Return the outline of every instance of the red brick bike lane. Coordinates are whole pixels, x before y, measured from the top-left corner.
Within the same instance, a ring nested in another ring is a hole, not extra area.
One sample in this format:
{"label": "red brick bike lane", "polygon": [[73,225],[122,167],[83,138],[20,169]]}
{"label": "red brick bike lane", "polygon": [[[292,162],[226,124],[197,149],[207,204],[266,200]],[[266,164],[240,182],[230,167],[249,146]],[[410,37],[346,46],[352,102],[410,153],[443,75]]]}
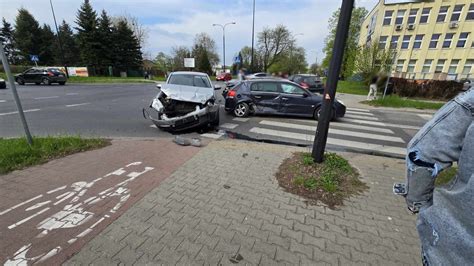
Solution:
{"label": "red brick bike lane", "polygon": [[112,145],[101,149],[68,156],[42,165],[0,176],[0,264],[10,265],[39,263],[45,265],[60,264],[70,257],[135,203],[169,176],[179,167],[198,152],[200,148],[179,146],[166,139],[148,141],[144,140],[114,140]]}

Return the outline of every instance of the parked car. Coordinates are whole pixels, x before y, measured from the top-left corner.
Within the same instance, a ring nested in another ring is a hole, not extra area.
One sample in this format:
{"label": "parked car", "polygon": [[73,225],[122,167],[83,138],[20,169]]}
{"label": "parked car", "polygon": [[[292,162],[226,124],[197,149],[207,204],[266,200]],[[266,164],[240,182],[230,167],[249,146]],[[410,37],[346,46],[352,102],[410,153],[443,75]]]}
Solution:
{"label": "parked car", "polygon": [[245,79],[250,79],[261,78],[270,77],[272,76],[268,73],[263,72],[259,72],[259,73],[250,74],[245,76]]}
{"label": "parked car", "polygon": [[[225,100],[225,110],[233,114],[238,117],[245,117],[253,113],[258,114],[287,115],[306,117],[312,117],[319,120],[322,103],[322,96],[311,93],[297,84],[287,80],[265,79],[257,79],[243,81],[232,88],[227,94]],[[340,100],[335,100],[333,108],[332,119],[344,117],[346,110],[345,106]]]}
{"label": "parked car", "polygon": [[0,89],[6,89],[6,81],[5,80],[0,78]]}
{"label": "parked car", "polygon": [[65,85],[67,81],[66,75],[59,68],[47,67],[42,68],[31,68],[20,74],[15,75],[15,80],[19,85],[23,85],[26,83],[34,83],[37,85],[41,84],[50,85],[53,83],[57,83],[61,85]]}
{"label": "parked car", "polygon": [[221,74],[217,75],[216,80],[219,81],[228,81],[232,79],[232,77],[231,73],[219,73]]}
{"label": "parked car", "polygon": [[144,117],[151,120],[158,128],[165,129],[172,131],[177,131],[202,126],[212,126],[214,127],[219,125],[219,105],[215,102],[214,91],[221,88],[217,86],[213,87],[210,79],[207,74],[198,72],[174,72],[169,75],[165,84],[158,84],[159,92],[152,101],[149,108],[143,108],[143,113]]}
{"label": "parked car", "polygon": [[309,91],[314,92],[323,93],[324,91],[323,85],[319,76],[310,74],[296,74],[289,77],[289,80],[294,82],[298,84],[302,87],[309,90]]}

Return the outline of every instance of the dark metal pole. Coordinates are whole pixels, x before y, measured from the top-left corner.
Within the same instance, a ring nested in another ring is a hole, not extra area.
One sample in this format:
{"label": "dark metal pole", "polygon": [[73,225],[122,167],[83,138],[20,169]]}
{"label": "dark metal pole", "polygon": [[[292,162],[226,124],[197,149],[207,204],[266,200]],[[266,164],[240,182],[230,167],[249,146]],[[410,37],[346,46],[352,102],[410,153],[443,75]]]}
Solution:
{"label": "dark metal pole", "polygon": [[33,142],[28,126],[19,97],[16,88],[14,78],[11,72],[10,67],[8,63],[7,58],[5,54],[3,44],[0,44],[0,54],[1,60],[3,64],[4,70],[7,76],[17,107],[20,117],[21,121],[23,125],[26,137],[29,144],[31,146]]}
{"label": "dark metal pole", "polygon": [[322,110],[319,120],[313,145],[312,156],[315,162],[319,163],[323,162],[325,149],[330,121],[332,117],[333,108],[332,107],[334,102],[338,80],[342,63],[346,41],[348,34],[352,12],[354,5],[354,0],[343,0],[341,7],[334,44],[331,62],[330,61],[329,73],[323,97]]}
{"label": "dark metal pole", "polygon": [[252,29],[252,38],[251,55],[251,70],[250,70],[253,74],[254,70],[254,36],[255,18],[255,0],[253,0],[253,12]]}
{"label": "dark metal pole", "polygon": [[223,71],[225,74],[225,24],[223,27]]}
{"label": "dark metal pole", "polygon": [[65,62],[64,51],[63,49],[61,40],[60,35],[57,24],[54,10],[52,2],[52,0],[50,0],[50,4],[53,17],[55,25],[55,26],[57,33],[58,42],[61,53],[62,61],[63,65],[65,69],[67,78],[69,78],[69,76],[67,66]]}

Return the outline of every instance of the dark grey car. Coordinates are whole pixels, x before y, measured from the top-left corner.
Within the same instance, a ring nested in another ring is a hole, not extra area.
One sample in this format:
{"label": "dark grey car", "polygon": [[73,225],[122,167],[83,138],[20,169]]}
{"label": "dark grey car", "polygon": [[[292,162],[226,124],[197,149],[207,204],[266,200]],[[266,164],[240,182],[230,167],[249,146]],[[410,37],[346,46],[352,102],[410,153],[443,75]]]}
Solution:
{"label": "dark grey car", "polygon": [[50,67],[31,68],[20,74],[15,75],[15,80],[19,85],[23,85],[26,83],[34,83],[37,85],[41,84],[50,85],[54,83],[57,83],[61,85],[65,85],[67,81],[66,74],[58,68]]}

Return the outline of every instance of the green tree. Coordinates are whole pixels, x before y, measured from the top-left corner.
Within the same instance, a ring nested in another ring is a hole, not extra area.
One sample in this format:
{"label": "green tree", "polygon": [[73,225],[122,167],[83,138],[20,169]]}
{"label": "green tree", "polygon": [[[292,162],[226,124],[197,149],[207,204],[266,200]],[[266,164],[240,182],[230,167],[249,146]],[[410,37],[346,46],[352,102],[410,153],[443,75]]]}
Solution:
{"label": "green tree", "polygon": [[97,13],[93,9],[91,5],[89,0],[84,0],[84,2],[81,6],[77,13],[76,20],[77,28],[76,26],[81,63],[89,67],[92,75],[96,75],[96,68],[98,67],[99,63],[101,49],[101,45],[100,40],[98,37],[98,29],[97,31],[98,22]]}
{"label": "green tree", "polygon": [[41,29],[37,20],[24,8],[20,8],[16,17],[15,22],[15,27],[14,36],[15,42],[19,52],[20,59],[23,64],[30,64],[30,55],[39,55],[41,47],[40,46],[42,34],[41,33]]}
{"label": "green tree", "polygon": [[204,47],[200,45],[196,45],[193,50],[193,55],[195,59],[195,70],[209,74],[212,74],[212,68],[211,63],[209,59],[208,52]]}
{"label": "green tree", "polygon": [[40,47],[39,58],[41,64],[49,66],[60,64],[61,61],[59,60],[60,56],[56,36],[49,25],[44,24],[41,30],[41,36],[39,44],[36,44]]}
{"label": "green tree", "polygon": [[[219,57],[216,50],[216,44],[214,40],[206,33],[203,32],[195,35],[193,48],[198,46],[198,49],[203,49],[207,54],[208,59],[211,65],[217,65],[219,62]],[[193,53],[194,55],[194,50]]]}
{"label": "green tree", "polygon": [[272,73],[276,73],[281,72],[289,74],[289,75],[299,73],[307,73],[307,64],[306,60],[305,51],[301,46],[296,48],[292,48],[289,52],[282,54],[279,58],[273,65],[268,68],[268,72]]}
{"label": "green tree", "polygon": [[116,29],[114,35],[114,44],[115,42],[114,57],[115,67],[120,71],[125,71],[138,70],[141,68],[143,59],[140,46],[139,41],[135,36],[133,31],[129,28],[128,24],[124,21],[118,21]]}
{"label": "green tree", "polygon": [[101,45],[99,49],[98,68],[98,72],[103,75],[107,73],[108,67],[114,65],[114,42],[113,35],[115,30],[113,26],[110,18],[107,14],[105,10],[102,10],[101,16],[98,22],[97,36],[99,41]]}
{"label": "green tree", "polygon": [[[353,9],[350,25],[348,36],[345,47],[344,52],[343,60],[341,68],[341,77],[343,78],[352,76],[354,72],[355,68],[354,64],[358,53],[358,42],[360,34],[360,26],[363,22],[368,13],[367,9],[363,7],[359,7]],[[322,68],[328,68],[331,61],[338,21],[340,14],[340,9],[336,10],[332,16],[329,20],[329,34],[325,40],[325,45],[323,49],[325,56],[322,63]]]}
{"label": "green tree", "polygon": [[157,56],[155,58],[154,62],[157,69],[164,74],[168,73],[168,72],[172,71],[172,69],[173,59],[169,56],[162,52],[159,52]]}
{"label": "green tree", "polygon": [[265,28],[262,32],[258,33],[258,39],[257,46],[262,59],[263,71],[267,71],[270,66],[276,62],[294,46],[295,40],[290,31],[286,27],[282,25],[277,25],[274,29],[270,28]]}
{"label": "green tree", "polygon": [[79,50],[76,39],[70,26],[69,26],[64,19],[59,27],[59,35],[61,39],[62,44],[64,53],[64,58],[65,62],[64,63],[68,66],[75,66],[79,64],[79,59],[77,55],[79,54]]}
{"label": "green tree", "polygon": [[14,31],[10,23],[9,23],[4,19],[6,18],[2,18],[2,26],[0,30],[0,41],[4,46],[5,52],[7,59],[10,64],[14,64],[16,63],[17,55],[16,47],[15,46]]}
{"label": "green tree", "polygon": [[356,71],[360,73],[367,85],[373,77],[377,75],[384,75],[389,72],[392,64],[393,59],[395,54],[393,50],[386,49],[379,49],[378,45],[378,41],[373,41],[374,45],[365,45],[360,48],[356,58],[355,65]]}
{"label": "green tree", "polygon": [[184,58],[188,58],[191,57],[191,52],[187,47],[183,46],[177,46],[172,49],[172,71],[185,70],[184,63]]}

